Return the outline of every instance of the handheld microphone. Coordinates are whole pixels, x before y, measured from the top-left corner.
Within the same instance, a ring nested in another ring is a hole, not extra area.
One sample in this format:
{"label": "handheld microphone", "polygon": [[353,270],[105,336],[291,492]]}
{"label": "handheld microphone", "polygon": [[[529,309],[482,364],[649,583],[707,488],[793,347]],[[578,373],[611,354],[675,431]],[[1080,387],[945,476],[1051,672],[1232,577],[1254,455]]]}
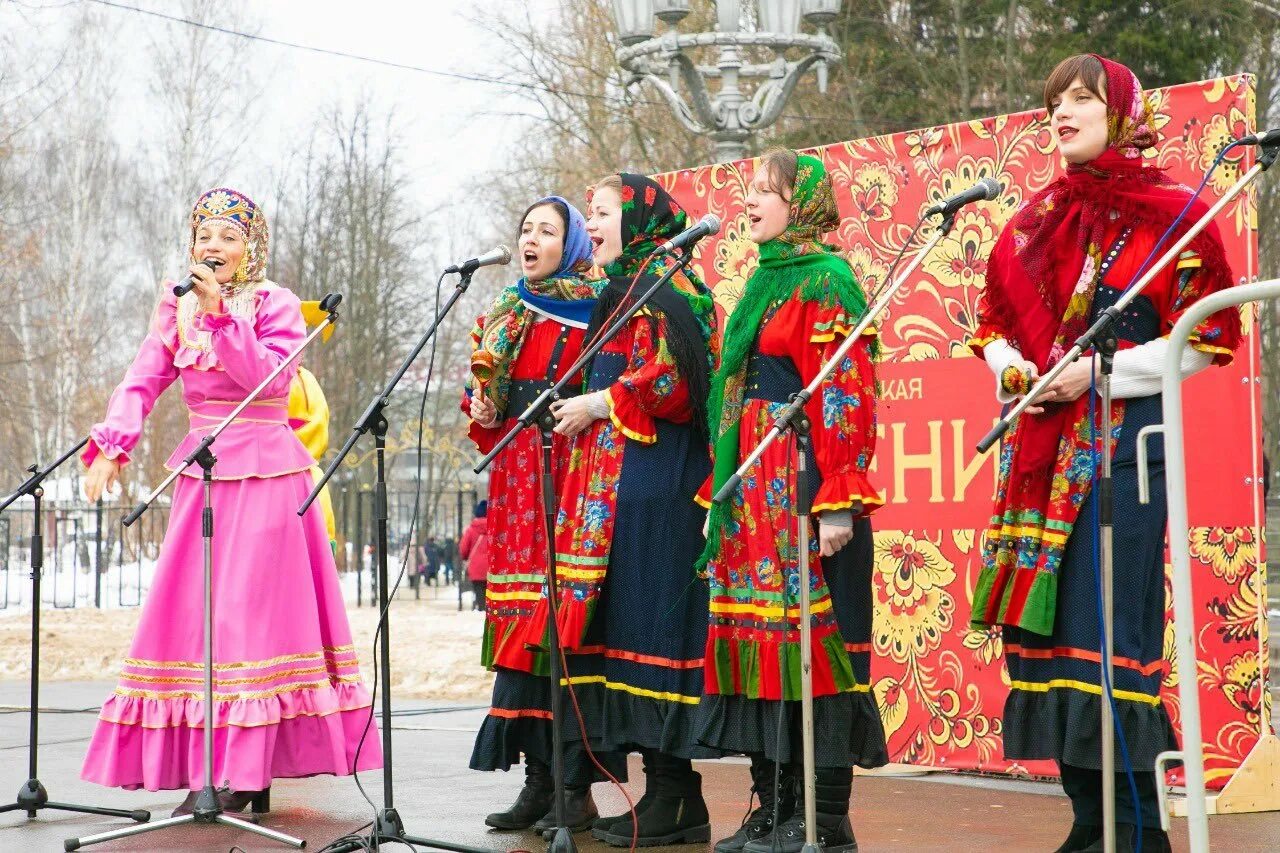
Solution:
{"label": "handheld microphone", "polygon": [[713,214],[708,213],[694,225],[688,228],[669,241],[659,246],[656,252],[660,254],[668,253],[676,249],[688,247],[707,236],[719,233],[721,229],[721,220]]}
{"label": "handheld microphone", "polygon": [[941,214],[945,217],[949,216],[961,208],[976,201],[985,200],[993,200],[999,196],[1003,189],[1000,183],[991,178],[984,178],[972,187],[931,206],[924,214],[925,218],[937,214]]}
{"label": "handheld microphone", "polygon": [[[173,286],[173,292],[176,297],[180,297],[192,290],[198,281],[194,275],[189,275],[180,284]],[[224,262],[216,258],[207,258],[200,262],[212,270],[222,266]]]}
{"label": "handheld microphone", "polygon": [[1280,144],[1280,128],[1274,128],[1259,133],[1255,133],[1247,135],[1236,141],[1236,145],[1273,145]]}
{"label": "handheld microphone", "polygon": [[461,264],[450,266],[445,270],[445,274],[460,273],[466,275],[481,267],[494,264],[505,265],[511,261],[511,251],[506,245],[499,245],[485,254],[465,261]]}

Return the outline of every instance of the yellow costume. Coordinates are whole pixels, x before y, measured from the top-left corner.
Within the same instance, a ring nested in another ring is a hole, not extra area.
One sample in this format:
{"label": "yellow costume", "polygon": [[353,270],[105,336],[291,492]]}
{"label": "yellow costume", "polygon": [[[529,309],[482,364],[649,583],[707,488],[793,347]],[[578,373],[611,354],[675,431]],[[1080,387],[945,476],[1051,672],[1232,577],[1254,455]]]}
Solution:
{"label": "yellow costume", "polygon": [[[291,385],[288,406],[288,416],[291,427],[313,458],[319,462],[327,451],[329,444],[329,410],[325,396],[315,376],[305,368],[300,367]],[[329,491],[327,485],[318,497],[332,548],[337,549],[336,523]],[[328,314],[319,309],[319,302],[302,302],[302,314],[308,326],[318,325]],[[321,334],[322,341],[327,341],[333,332],[332,325]],[[322,472],[318,465],[311,469],[313,476],[318,480]]]}

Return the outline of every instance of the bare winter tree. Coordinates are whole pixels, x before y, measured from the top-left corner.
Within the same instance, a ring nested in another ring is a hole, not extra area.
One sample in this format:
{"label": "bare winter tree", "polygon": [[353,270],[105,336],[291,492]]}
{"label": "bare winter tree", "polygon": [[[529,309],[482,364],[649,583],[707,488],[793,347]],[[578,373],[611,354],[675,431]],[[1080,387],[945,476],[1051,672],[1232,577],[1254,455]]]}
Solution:
{"label": "bare winter tree", "polygon": [[[126,236],[119,229],[119,201],[130,171],[107,127],[115,79],[96,72],[108,59],[104,52],[111,39],[85,37],[90,30],[99,36],[107,25],[90,11],[79,14],[69,30],[67,42],[78,44],[44,76],[41,87],[64,94],[42,108],[38,117],[13,142],[12,192],[20,201],[21,234],[7,250],[19,253],[18,263],[8,268],[9,292],[20,296],[0,319],[1,333],[20,354],[9,377],[11,429],[24,438],[29,457],[45,459],[75,440],[88,417],[103,399],[94,392],[111,363],[101,355],[112,327],[97,320],[108,315],[118,296],[112,274],[127,269],[131,255]],[[104,243],[124,242],[108,267],[103,267]]]}

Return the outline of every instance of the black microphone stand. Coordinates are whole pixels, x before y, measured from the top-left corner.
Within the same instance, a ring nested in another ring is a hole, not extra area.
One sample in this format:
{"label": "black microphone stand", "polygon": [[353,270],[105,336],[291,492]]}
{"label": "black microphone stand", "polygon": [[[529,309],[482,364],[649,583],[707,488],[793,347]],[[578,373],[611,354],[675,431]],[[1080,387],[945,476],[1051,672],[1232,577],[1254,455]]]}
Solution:
{"label": "black microphone stand", "polygon": [[458,300],[468,290],[475,266],[463,265],[455,290],[429,327],[382,390],[374,398],[354,425],[350,436],[299,509],[298,514],[303,515],[347,456],[362,435],[372,431],[375,444],[376,474],[373,507],[376,529],[376,562],[379,615],[379,664],[377,676],[381,695],[381,735],[383,750],[383,807],[379,810],[367,838],[355,838],[333,844],[327,849],[333,853],[377,848],[383,844],[400,843],[465,853],[486,853],[477,848],[408,835],[394,803],[389,622],[388,543],[388,505],[385,472],[385,452],[388,427],[385,410],[397,385]]}
{"label": "black microphone stand", "polygon": [[550,697],[555,826],[548,849],[552,853],[575,853],[577,847],[564,819],[566,811],[563,758],[563,741],[560,735],[563,711],[560,685],[563,678],[560,640],[558,630],[558,584],[555,565],[555,520],[557,501],[554,489],[552,455],[555,421],[549,406],[606,344],[614,338],[634,315],[651,299],[653,295],[692,260],[692,254],[688,251],[677,257],[677,262],[614,321],[594,343],[590,343],[559,381],[539,395],[517,419],[516,423],[473,470],[478,474],[484,471],[522,430],[536,423],[541,433],[541,473],[547,544],[547,591],[549,610]]}
{"label": "black microphone stand", "polygon": [[329,315],[305,340],[273,369],[219,424],[215,426],[166,478],[160,485],[139,502],[123,520],[125,527],[136,521],[169,486],[194,463],[202,468],[203,619],[204,668],[203,785],[196,799],[192,813],[164,819],[151,824],[65,840],[65,851],[73,851],[89,845],[182,825],[193,824],[206,826],[220,824],[235,827],[299,849],[306,848],[304,840],[225,814],[221,806],[213,776],[214,737],[213,660],[213,614],[212,591],[214,514],[212,504],[213,468],[217,460],[210,448],[220,435],[327,327],[335,323],[338,317],[336,309],[342,298],[340,294],[328,294],[319,304]]}
{"label": "black microphone stand", "polygon": [[150,812],[145,810],[126,810],[77,805],[50,801],[46,790],[38,778],[38,744],[41,587],[43,562],[42,505],[44,492],[42,482],[55,470],[84,447],[89,439],[85,437],[54,461],[42,469],[33,464],[27,470],[31,474],[14,493],[0,502],[1,513],[23,495],[30,495],[33,499],[33,531],[30,543],[30,557],[32,589],[30,706],[29,711],[28,780],[20,789],[14,802],[0,807],[0,813],[19,810],[26,811],[29,818],[34,818],[39,810],[46,809],[129,818],[142,824],[150,819]]}

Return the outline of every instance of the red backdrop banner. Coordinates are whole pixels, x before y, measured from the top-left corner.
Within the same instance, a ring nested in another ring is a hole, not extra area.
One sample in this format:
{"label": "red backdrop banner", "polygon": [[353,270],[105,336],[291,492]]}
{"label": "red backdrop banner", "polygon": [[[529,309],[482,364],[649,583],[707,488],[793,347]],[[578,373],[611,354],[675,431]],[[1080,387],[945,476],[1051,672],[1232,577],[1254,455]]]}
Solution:
{"label": "red backdrop banner", "polygon": [[[884,358],[874,481],[888,502],[874,517],[876,532],[873,684],[894,760],[938,767],[1051,775],[1056,771],[1049,761],[1018,764],[1003,759],[1000,716],[1008,687],[1000,632],[971,632],[966,626],[995,484],[995,455],[977,455],[975,445],[999,415],[992,374],[963,344],[975,325],[975,310],[989,255],[1000,229],[1024,200],[1058,176],[1062,167],[1041,110],[835,144],[815,149],[832,175],[843,219],[833,241],[843,247],[862,285],[872,294],[885,283],[889,265],[924,208],[989,176],[1006,187],[1000,199],[964,208],[949,236],[928,256],[880,321]],[[1258,738],[1266,699],[1261,522],[1261,437],[1256,318],[1248,313],[1246,341],[1232,366],[1208,370],[1188,382],[1186,419],[1198,666],[1208,780],[1217,788],[1224,784]],[[1239,76],[1151,91],[1161,143],[1147,154],[1178,179],[1194,187],[1227,141],[1254,128],[1255,95],[1251,76]],[[663,174],[657,178],[695,218],[712,211],[726,223],[720,235],[699,244],[695,265],[725,311],[731,311],[758,259],[742,207],[754,162],[742,161]],[[1255,277],[1257,252],[1256,198],[1249,192],[1228,206],[1218,221],[1237,281]],[[1225,159],[1205,190],[1212,203],[1252,164],[1252,148]],[[1171,660],[1164,683],[1167,708],[1178,723],[1177,679],[1194,676]],[[1172,657],[1172,626],[1166,629],[1166,657]]]}

